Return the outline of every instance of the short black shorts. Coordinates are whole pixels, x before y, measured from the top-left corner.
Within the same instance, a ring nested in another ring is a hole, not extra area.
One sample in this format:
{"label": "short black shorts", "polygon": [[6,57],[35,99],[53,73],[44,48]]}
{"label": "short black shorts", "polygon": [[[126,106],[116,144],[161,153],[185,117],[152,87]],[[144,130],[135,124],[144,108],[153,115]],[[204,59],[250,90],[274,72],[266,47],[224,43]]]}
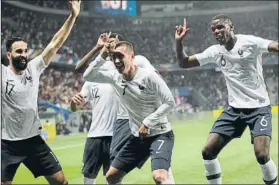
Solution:
{"label": "short black shorts", "polygon": [[269,106],[259,108],[247,109],[242,109],[234,108],[230,106],[227,106],[222,113],[216,121],[211,130],[211,133],[217,133],[225,135],[231,138],[237,138],[241,137],[243,133],[247,126],[249,126],[250,132],[251,134],[252,142],[254,137],[264,135],[271,137],[272,131],[272,126],[271,119],[272,121],[271,107]]}
{"label": "short black shorts", "polygon": [[17,170],[20,164],[23,163],[33,174],[35,178],[42,176],[49,176],[54,174],[62,170],[58,160],[52,151],[41,137],[39,135],[34,137],[23,140],[17,141],[1,140],[1,181],[4,182],[8,181],[12,181]]}
{"label": "short black shorts", "polygon": [[128,140],[131,134],[131,131],[129,125],[129,120],[127,119],[117,119],[113,126],[113,135],[111,143],[111,147],[110,152],[111,160],[113,160],[117,154],[125,144]]}
{"label": "short black shorts", "polygon": [[92,178],[96,178],[101,167],[103,166],[103,175],[105,175],[108,170],[110,166],[110,152],[111,136],[105,136],[103,137],[91,137],[86,139],[86,140],[83,157],[83,164],[82,173],[89,175],[94,177]]}
{"label": "short black shorts", "polygon": [[143,139],[141,139],[130,134],[129,140],[125,144],[119,152],[113,161],[111,166],[112,166],[125,172],[128,173],[136,167],[138,166],[139,162],[151,156],[151,165],[152,171],[159,169],[163,169],[168,170],[170,166],[172,153],[174,142],[174,135],[172,131],[166,133],[150,137]]}
{"label": "short black shorts", "polygon": [[[131,131],[129,125],[129,119],[117,119],[114,125],[113,126],[113,135],[112,139],[110,153],[111,161],[111,163],[121,149],[129,139],[131,134]],[[140,169],[147,160],[148,158],[147,156],[146,158],[141,160],[137,166]]]}

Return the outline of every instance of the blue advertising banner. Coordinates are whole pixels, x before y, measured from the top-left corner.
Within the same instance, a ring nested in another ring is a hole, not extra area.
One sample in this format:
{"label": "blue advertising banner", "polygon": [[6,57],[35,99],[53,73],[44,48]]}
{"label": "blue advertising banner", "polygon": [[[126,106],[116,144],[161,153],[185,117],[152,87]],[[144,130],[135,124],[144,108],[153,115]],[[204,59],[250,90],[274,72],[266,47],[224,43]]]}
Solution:
{"label": "blue advertising banner", "polygon": [[94,1],[95,5],[94,10],[95,13],[101,13],[109,15],[120,15],[135,16],[137,15],[137,11],[136,0],[102,0],[98,1]]}

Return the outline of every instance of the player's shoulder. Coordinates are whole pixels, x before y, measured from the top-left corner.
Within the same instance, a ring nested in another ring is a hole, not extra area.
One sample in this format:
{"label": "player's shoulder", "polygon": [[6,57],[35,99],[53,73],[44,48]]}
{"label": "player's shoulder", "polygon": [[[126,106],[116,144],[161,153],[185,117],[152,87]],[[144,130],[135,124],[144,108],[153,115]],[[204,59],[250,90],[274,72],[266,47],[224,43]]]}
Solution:
{"label": "player's shoulder", "polygon": [[139,71],[137,76],[141,78],[146,78],[151,75],[154,71],[153,69],[149,68],[140,68],[138,69]]}
{"label": "player's shoulder", "polygon": [[223,51],[223,49],[221,45],[217,44],[213,45],[212,45],[207,48],[203,51],[203,55],[214,56],[215,56],[219,53]]}
{"label": "player's shoulder", "polygon": [[138,66],[143,67],[140,65],[144,65],[149,64],[150,66],[150,63],[148,59],[144,56],[142,55],[135,55],[135,62]]}
{"label": "player's shoulder", "polygon": [[244,34],[237,34],[235,35],[237,38],[244,39],[251,39],[255,37],[254,35]]}
{"label": "player's shoulder", "polygon": [[141,55],[135,55],[135,60],[147,60],[148,62],[148,60],[145,56]]}
{"label": "player's shoulder", "polygon": [[43,62],[44,61],[42,55],[41,54],[37,56],[32,59],[29,63],[31,63],[35,61],[39,61],[38,62],[42,61]]}
{"label": "player's shoulder", "polygon": [[27,68],[29,68],[29,70],[32,70],[32,67],[34,70],[34,66],[37,66],[39,64],[45,65],[42,55],[39,55],[35,57],[28,62]]}
{"label": "player's shoulder", "polygon": [[249,47],[256,48],[258,44],[262,42],[263,39],[260,37],[252,35],[238,34],[236,36],[240,45],[242,45],[242,47]]}
{"label": "player's shoulder", "polygon": [[1,64],[1,71],[2,77],[7,74],[8,70],[8,66],[6,66],[3,64]]}
{"label": "player's shoulder", "polygon": [[108,60],[104,62],[106,63],[102,64],[104,65],[102,66],[108,70],[116,70],[116,68],[112,61]]}
{"label": "player's shoulder", "polygon": [[102,83],[92,82],[86,81],[84,84],[84,86],[87,86],[89,88],[97,88],[95,87],[100,88],[108,88],[113,87],[109,84],[107,83]]}
{"label": "player's shoulder", "polygon": [[85,81],[84,86],[91,87],[98,85],[100,83],[93,82]]}
{"label": "player's shoulder", "polygon": [[151,68],[152,70],[156,70],[155,69],[154,67],[146,57],[142,55],[136,55],[135,58],[135,62],[139,67],[144,68]]}
{"label": "player's shoulder", "polygon": [[1,69],[3,70],[5,70],[9,67],[4,65],[5,64],[1,64]]}
{"label": "player's shoulder", "polygon": [[236,34],[235,37],[236,35],[237,39],[239,39],[240,42],[251,42],[252,43],[256,41],[254,40],[260,37],[258,37],[253,35],[243,34]]}
{"label": "player's shoulder", "polygon": [[152,68],[143,68],[141,74],[142,72],[142,77],[147,80],[151,79],[151,80],[155,78],[160,76],[157,71]]}
{"label": "player's shoulder", "polygon": [[209,46],[206,50],[211,52],[215,52],[221,50],[222,50],[222,46],[218,44],[216,44]]}

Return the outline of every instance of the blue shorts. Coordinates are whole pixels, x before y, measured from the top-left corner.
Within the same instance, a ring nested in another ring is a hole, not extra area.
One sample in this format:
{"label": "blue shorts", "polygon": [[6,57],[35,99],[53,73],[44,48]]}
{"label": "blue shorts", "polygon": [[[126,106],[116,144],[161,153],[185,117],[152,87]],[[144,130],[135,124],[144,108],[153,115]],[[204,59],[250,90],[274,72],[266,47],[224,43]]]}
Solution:
{"label": "blue shorts", "polygon": [[49,176],[54,174],[62,170],[58,160],[52,151],[41,137],[40,135],[30,138],[26,139],[17,141],[1,140],[1,158],[2,156],[1,165],[1,181],[3,182],[8,181],[12,181],[17,170],[22,162],[33,174],[35,178],[42,176]]}
{"label": "blue shorts", "polygon": [[102,137],[90,137],[86,139],[86,140],[83,157],[83,162],[82,173],[86,175],[93,175],[94,178],[96,178],[102,166],[103,168],[103,175],[105,176],[110,166],[110,152],[111,136],[104,136]]}
{"label": "blue shorts", "polygon": [[[131,131],[129,125],[129,120],[127,119],[117,119],[114,125],[113,126],[113,135],[111,143],[110,153],[110,157],[111,161],[112,162],[116,156],[126,143],[129,139],[131,135]],[[137,168],[139,168],[140,169],[148,159],[148,157],[144,158],[138,163]]]}
{"label": "blue shorts", "polygon": [[141,161],[145,161],[150,155],[151,159],[151,165],[152,171],[159,169],[163,169],[168,170],[171,164],[171,160],[173,147],[174,143],[174,135],[172,130],[170,132],[142,139],[131,134],[130,135],[129,139],[121,149],[117,155],[112,162],[111,166],[112,166],[125,172],[128,173],[136,167],[138,167],[138,165]]}
{"label": "blue shorts", "polygon": [[269,106],[262,107],[258,108],[246,109],[240,108],[236,108],[229,106],[224,109],[224,110],[214,124],[210,132],[213,133],[217,133],[225,135],[229,137],[230,138],[240,138],[248,125],[250,130],[252,140],[252,142],[254,137],[264,135],[271,137],[272,131],[272,126],[271,119],[272,121],[271,107]]}

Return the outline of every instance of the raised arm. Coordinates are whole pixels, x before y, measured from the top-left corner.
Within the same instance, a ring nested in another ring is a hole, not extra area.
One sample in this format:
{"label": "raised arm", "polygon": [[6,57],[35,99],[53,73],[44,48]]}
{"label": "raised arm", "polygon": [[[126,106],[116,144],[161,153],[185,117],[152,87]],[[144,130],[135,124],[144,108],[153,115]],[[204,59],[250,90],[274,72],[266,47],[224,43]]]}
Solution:
{"label": "raised arm", "polygon": [[83,76],[85,80],[91,82],[104,83],[108,83],[112,84],[117,76],[119,74],[117,70],[104,70],[106,64],[111,63],[110,61],[107,61],[103,58],[104,56],[102,52],[101,54],[97,56],[95,60],[91,63],[84,73]]}
{"label": "raised arm", "polygon": [[112,47],[114,46],[114,43],[111,43],[107,42],[110,34],[105,34],[104,37],[100,36],[100,37],[104,42],[105,43],[100,53],[96,58],[89,66],[84,73],[83,76],[84,77],[86,81],[92,82],[103,83],[108,83],[112,84],[113,83],[115,78],[119,75],[118,71],[116,69],[112,70],[108,70],[111,66],[115,66],[114,65],[112,62],[104,60],[108,57]]}
{"label": "raised arm", "polygon": [[96,46],[94,46],[91,51],[84,56],[77,64],[75,68],[76,72],[83,73],[84,73],[84,72],[89,65],[92,60],[93,56],[101,50],[101,48],[99,48]]}
{"label": "raised arm", "polygon": [[198,61],[195,56],[189,56],[185,53],[182,41],[184,37],[185,37],[189,30],[189,28],[187,28],[186,18],[184,18],[184,23],[182,27],[182,25],[176,26],[175,38],[176,42],[176,54],[179,66],[179,67],[184,68],[189,68],[197,66],[201,66],[200,65]]}
{"label": "raised arm", "polygon": [[109,38],[111,34],[111,32],[109,33],[102,33],[98,39],[97,44],[93,47],[91,51],[84,56],[76,66],[75,69],[77,72],[84,73],[84,72],[89,65],[92,60],[93,56],[97,53],[101,51],[104,46],[107,41],[108,43]]}
{"label": "raised arm", "polygon": [[78,15],[80,11],[80,6],[81,0],[69,0],[69,4],[71,9],[71,12],[69,16],[63,25],[60,29],[54,36],[50,42],[47,46],[42,53],[42,56],[45,63],[47,66],[51,61],[52,57],[56,54],[59,49],[63,44],[68,37],[70,33]]}
{"label": "raised arm", "polygon": [[142,123],[148,128],[151,128],[157,125],[173,108],[175,104],[175,102],[171,92],[164,80],[155,72],[153,72],[149,77],[148,82],[148,86],[150,86],[156,93],[159,97],[162,103],[157,109],[157,110],[145,118]]}

